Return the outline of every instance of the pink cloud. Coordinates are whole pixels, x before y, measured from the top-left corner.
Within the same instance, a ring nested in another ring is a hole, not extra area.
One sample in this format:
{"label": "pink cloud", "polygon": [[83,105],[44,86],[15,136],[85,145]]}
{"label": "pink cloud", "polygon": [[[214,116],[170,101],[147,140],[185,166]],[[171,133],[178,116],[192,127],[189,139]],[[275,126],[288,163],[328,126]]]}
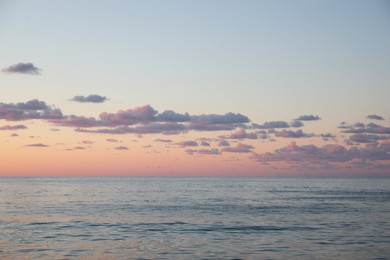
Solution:
{"label": "pink cloud", "polygon": [[3,125],[5,126],[1,126],[0,129],[1,130],[15,130],[26,129],[28,128],[24,125]]}
{"label": "pink cloud", "polygon": [[32,144],[24,145],[27,147],[50,147],[48,145],[40,143],[36,143]]}
{"label": "pink cloud", "polygon": [[227,137],[225,138],[234,139],[256,139],[258,138],[257,134],[253,132],[249,133],[248,134],[244,128],[240,128],[238,129]]}
{"label": "pink cloud", "polygon": [[119,150],[128,150],[128,147],[124,146],[117,146],[119,147],[115,147],[114,149]]}

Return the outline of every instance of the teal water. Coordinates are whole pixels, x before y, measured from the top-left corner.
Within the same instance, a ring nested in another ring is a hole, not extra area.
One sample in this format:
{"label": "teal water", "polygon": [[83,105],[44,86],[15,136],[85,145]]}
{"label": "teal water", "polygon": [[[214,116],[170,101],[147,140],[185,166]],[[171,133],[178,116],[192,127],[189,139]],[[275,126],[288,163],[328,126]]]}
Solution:
{"label": "teal water", "polygon": [[0,178],[0,259],[287,259],[388,259],[390,254],[390,179],[274,179],[252,178]]}

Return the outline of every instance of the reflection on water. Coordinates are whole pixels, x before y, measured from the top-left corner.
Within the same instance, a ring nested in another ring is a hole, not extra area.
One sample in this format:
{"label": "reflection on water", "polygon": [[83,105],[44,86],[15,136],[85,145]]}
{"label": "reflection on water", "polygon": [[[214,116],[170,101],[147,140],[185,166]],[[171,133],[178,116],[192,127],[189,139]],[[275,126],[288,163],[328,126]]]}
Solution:
{"label": "reflection on water", "polygon": [[20,259],[24,257],[42,259],[69,259],[73,258],[114,259],[142,258],[149,259],[183,259],[194,258],[221,259],[257,259],[261,258],[282,259],[288,258],[303,259],[357,259],[387,258],[390,254],[390,180],[371,180],[365,179],[343,180],[215,178],[6,178],[0,178],[0,259]]}

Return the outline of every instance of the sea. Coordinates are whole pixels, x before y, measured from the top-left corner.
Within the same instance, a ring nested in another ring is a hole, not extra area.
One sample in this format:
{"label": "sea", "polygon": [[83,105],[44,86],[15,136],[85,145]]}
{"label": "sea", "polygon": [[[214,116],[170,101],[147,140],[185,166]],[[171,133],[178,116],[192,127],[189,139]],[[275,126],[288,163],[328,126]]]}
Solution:
{"label": "sea", "polygon": [[91,177],[45,177],[28,178],[1,177],[0,182],[0,259],[390,259],[390,179],[249,178],[184,178]]}

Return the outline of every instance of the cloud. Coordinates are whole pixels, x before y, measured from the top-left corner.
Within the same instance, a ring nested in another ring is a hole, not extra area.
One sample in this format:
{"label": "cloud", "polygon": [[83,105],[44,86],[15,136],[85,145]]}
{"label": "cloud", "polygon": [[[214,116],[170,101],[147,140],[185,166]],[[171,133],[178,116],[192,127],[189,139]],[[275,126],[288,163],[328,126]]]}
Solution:
{"label": "cloud", "polygon": [[324,141],[335,140],[336,138],[336,136],[331,134],[332,133],[325,133],[327,134],[322,134],[320,135]]}
{"label": "cloud", "polygon": [[353,135],[352,135],[348,138],[352,141],[358,143],[371,143],[375,142],[379,140],[386,140],[390,139],[390,137],[389,136],[385,136],[370,134],[364,134],[358,133]]}
{"label": "cloud", "polygon": [[108,99],[104,96],[102,96],[94,94],[93,95],[83,96],[76,96],[71,99],[73,101],[85,103],[102,103]]}
{"label": "cloud", "polygon": [[203,115],[197,115],[191,116],[191,122],[194,124],[202,124],[200,125],[207,124],[205,125],[214,124],[228,124],[243,123],[247,123],[251,120],[247,117],[238,113],[230,113],[232,112],[221,115],[213,114]]}
{"label": "cloud", "polygon": [[9,136],[14,137],[20,136],[16,133],[13,133]]}
{"label": "cloud", "polygon": [[15,130],[26,129],[28,128],[24,125],[3,125],[5,126],[1,126],[0,129],[1,130]]}
{"label": "cloud", "polygon": [[107,125],[111,125],[115,126],[122,125],[131,125],[139,123],[146,123],[154,121],[155,117],[158,112],[149,105],[144,105],[146,106],[141,106],[126,110],[121,110],[116,113],[110,113],[104,112],[100,114],[100,119]]}
{"label": "cloud", "polygon": [[107,138],[106,141],[109,142],[120,142],[116,139],[112,138]]}
{"label": "cloud", "polygon": [[189,130],[202,131],[224,131],[233,130],[237,128],[238,127],[242,127],[242,125],[236,124],[190,124],[188,127]]}
{"label": "cloud", "polygon": [[200,145],[203,146],[210,146],[210,143],[206,141],[201,141]]}
{"label": "cloud", "polygon": [[288,130],[283,130],[281,131],[275,131],[275,133],[274,133],[276,137],[291,138],[303,138],[312,137],[315,135],[311,134],[307,134],[305,133],[301,130],[294,131]]}
{"label": "cloud", "polygon": [[182,114],[180,114],[170,110],[167,110],[162,113],[157,115],[156,118],[157,121],[168,122],[187,122],[191,120],[191,118],[189,114],[188,113]]}
{"label": "cloud", "polygon": [[[237,113],[227,113],[223,115],[212,114],[204,115],[189,115],[188,113],[182,114],[177,113],[171,110],[165,110],[162,114],[149,105],[145,105],[125,110],[120,110],[115,113],[102,112],[97,119],[90,117],[72,115],[64,116],[60,118],[51,120],[52,123],[62,126],[66,126],[78,128],[77,131],[82,132],[109,133],[121,134],[132,133],[139,133],[137,134],[150,133],[177,134],[192,130],[197,131],[221,131],[232,130],[245,127],[245,122],[249,122],[249,118]],[[106,129],[88,130],[82,128],[110,127]],[[254,136],[249,133],[249,137]]]}
{"label": "cloud", "polygon": [[344,129],[346,129],[341,132],[346,133],[355,133],[353,134],[361,133],[380,134],[390,134],[390,127],[384,127],[384,126],[372,123],[365,125],[361,123],[356,123],[353,125],[346,125],[346,124],[339,126],[339,128]]}
{"label": "cloud", "polygon": [[60,126],[77,127],[93,127],[102,126],[103,124],[102,122],[92,117],[78,116],[74,115],[70,115],[59,119],[54,119],[50,122]]}
{"label": "cloud", "polygon": [[322,119],[318,116],[310,115],[302,115],[300,116],[296,119],[294,120],[303,121],[314,121]]}
{"label": "cloud", "polygon": [[188,141],[184,141],[176,143],[178,145],[182,147],[193,146],[198,146],[198,143],[195,141],[191,141],[192,140]]}
{"label": "cloud", "polygon": [[80,146],[76,146],[72,149],[69,150],[84,150],[87,148]]}
{"label": "cloud", "polygon": [[295,128],[304,126],[304,125],[301,121],[295,120],[292,122],[291,122],[290,126]]}
{"label": "cloud", "polygon": [[200,150],[192,149],[187,149],[185,152],[192,155],[195,154],[212,155],[218,155],[220,154],[219,150],[214,148],[215,149],[198,149]]}
{"label": "cloud", "polygon": [[368,115],[367,117],[368,119],[377,120],[384,120],[384,118],[382,116],[373,114],[372,115]]}
{"label": "cloud", "polygon": [[114,149],[119,150],[128,150],[128,147],[124,146],[117,146],[119,147],[115,147]]}
{"label": "cloud", "polygon": [[61,110],[53,107],[49,107],[45,102],[37,100],[38,99],[34,99],[23,103],[0,103],[0,119],[4,119],[8,121],[13,121],[35,119],[59,119],[63,117]]}
{"label": "cloud", "polygon": [[15,64],[3,69],[2,71],[4,72],[11,73],[24,74],[39,75],[41,70],[33,65],[33,63],[18,63],[16,64]]}
{"label": "cloud", "polygon": [[288,128],[289,126],[289,124],[287,122],[283,121],[271,121],[269,122],[265,122],[265,123],[261,125],[257,124],[252,124],[252,127],[258,129],[264,129],[281,128]]}
{"label": "cloud", "polygon": [[48,145],[40,143],[36,143],[32,144],[24,145],[27,147],[48,147]]}
{"label": "cloud", "polygon": [[233,147],[225,147],[220,150],[223,152],[240,153],[246,153],[253,152],[250,150],[254,149],[254,146],[245,144],[237,144],[237,146]]}
{"label": "cloud", "polygon": [[82,140],[81,142],[82,144],[86,144],[91,145],[89,144],[94,144],[94,142],[89,140]]}
{"label": "cloud", "polygon": [[170,143],[173,141],[169,139],[156,139],[153,141],[157,142]]}
{"label": "cloud", "polygon": [[218,145],[221,146],[226,147],[230,146],[230,144],[227,140],[223,139],[221,140],[220,140]]}
{"label": "cloud", "polygon": [[364,148],[354,147],[349,149],[337,144],[330,144],[319,147],[312,145],[306,145],[298,146],[295,142],[291,142],[288,146],[277,150],[274,152],[269,152],[262,154],[258,154],[254,157],[260,162],[279,162],[283,161],[287,162],[326,163],[349,162],[355,159],[378,160],[390,160],[390,144],[383,144],[375,143],[366,145]]}
{"label": "cloud", "polygon": [[229,136],[223,138],[236,139],[256,139],[258,138],[257,134],[253,132],[249,133],[248,134],[244,128],[240,128],[236,131],[230,134]]}

